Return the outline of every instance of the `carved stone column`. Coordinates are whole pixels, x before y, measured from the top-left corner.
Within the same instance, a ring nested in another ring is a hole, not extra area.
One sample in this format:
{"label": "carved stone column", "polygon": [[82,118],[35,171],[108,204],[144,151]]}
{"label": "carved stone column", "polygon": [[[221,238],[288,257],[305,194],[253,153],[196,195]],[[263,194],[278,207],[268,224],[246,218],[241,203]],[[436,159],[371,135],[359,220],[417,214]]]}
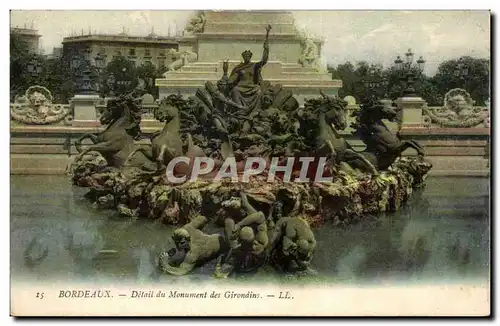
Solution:
{"label": "carved stone column", "polygon": [[96,104],[99,99],[99,95],[84,94],[86,95],[75,95],[70,102],[71,108],[74,114],[74,124],[82,123],[95,122],[97,121]]}
{"label": "carved stone column", "polygon": [[399,129],[408,128],[424,128],[422,109],[426,105],[426,101],[419,97],[402,97],[394,101],[398,107],[399,115]]}

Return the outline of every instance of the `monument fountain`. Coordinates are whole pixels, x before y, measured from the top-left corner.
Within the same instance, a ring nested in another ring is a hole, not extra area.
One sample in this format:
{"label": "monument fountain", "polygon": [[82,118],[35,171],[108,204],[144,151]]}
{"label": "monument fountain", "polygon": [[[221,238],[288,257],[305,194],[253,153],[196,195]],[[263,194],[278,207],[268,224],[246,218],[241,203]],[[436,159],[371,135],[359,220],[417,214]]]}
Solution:
{"label": "monument fountain", "polygon": [[[322,42],[302,35],[295,29],[292,13],[267,11],[199,12],[186,28],[187,34],[178,39],[181,59],[172,63],[164,77],[156,80],[161,98],[156,102],[141,90],[85,105],[52,104],[49,90],[38,86],[32,87],[11,106],[11,174],[62,174],[68,161],[73,185],[89,189],[85,196],[98,206],[115,210],[125,219],[151,219],[177,228],[172,237],[174,248],[167,248],[157,255],[157,267],[171,275],[184,275],[212,258],[217,261],[213,276],[226,277],[232,273],[245,273],[267,266],[299,275],[314,275],[311,260],[323,229],[364,222],[372,215],[400,210],[415,189],[423,186],[428,174],[483,176],[488,173],[486,151],[489,145],[489,112],[475,106],[466,91],[456,89],[448,92],[443,108],[430,108],[419,96],[401,97],[395,101],[366,99],[359,106],[352,97],[342,100],[335,95],[342,82],[332,79],[318,63]],[[209,234],[208,225],[221,227],[221,234]]]}
{"label": "monument fountain", "polygon": [[[164,128],[150,136],[149,146],[139,147],[133,140],[141,138],[141,107],[138,98],[140,90],[108,101],[99,121],[108,127],[100,133],[83,135],[75,144],[79,154],[69,167],[74,185],[90,188],[85,197],[102,206],[117,209],[122,216],[155,219],[167,224],[180,226],[172,236],[175,246],[159,255],[157,265],[171,275],[185,275],[208,260],[217,259],[214,277],[227,277],[232,273],[253,272],[268,263],[282,271],[311,275],[314,271],[310,264],[316,245],[312,229],[329,221],[338,226],[354,223],[370,214],[396,211],[406,202],[414,189],[421,186],[433,165],[426,161],[423,146],[412,140],[401,140],[384,124],[383,120],[395,121],[397,114],[393,107],[373,98],[366,100],[354,117],[353,132],[367,147],[362,151],[356,150],[338,133],[347,128],[347,102],[318,88],[315,97],[306,99],[303,106],[293,92],[273,79],[268,80],[263,72],[270,60],[286,53],[271,54],[272,31],[275,27],[268,25],[263,29],[262,56],[259,61],[252,61],[251,49],[242,53],[243,61],[231,68],[229,60],[221,60],[221,73],[215,81],[207,80],[189,96],[182,93],[169,95],[163,98],[154,113],[157,120],[164,123]],[[202,49],[204,37],[229,24],[222,17],[206,27],[207,34],[199,39]],[[224,235],[203,233],[206,223],[224,226]],[[400,157],[407,148],[416,149],[418,157]],[[278,35],[287,34],[287,21],[277,27]],[[89,137],[93,144],[82,148],[81,141]],[[254,31],[254,25],[246,31]]]}

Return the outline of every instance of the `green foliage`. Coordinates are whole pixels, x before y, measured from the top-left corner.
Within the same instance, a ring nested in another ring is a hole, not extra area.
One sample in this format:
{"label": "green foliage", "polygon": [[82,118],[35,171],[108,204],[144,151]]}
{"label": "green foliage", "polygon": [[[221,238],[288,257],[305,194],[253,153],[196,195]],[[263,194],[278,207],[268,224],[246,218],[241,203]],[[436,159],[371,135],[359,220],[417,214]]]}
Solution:
{"label": "green foliage", "polygon": [[10,38],[10,93],[11,100],[12,102],[16,96],[21,96],[29,86],[36,84],[43,86],[43,72],[37,76],[29,73],[28,70],[29,63],[36,61],[41,65],[43,71],[45,71],[46,65],[46,61],[44,57],[38,54],[30,53],[28,45],[20,36],[14,33],[11,33]]}
{"label": "green foliage", "polygon": [[[132,92],[138,84],[138,70],[133,62],[122,56],[117,56],[110,62],[101,74],[101,90],[101,95],[108,95],[112,90],[115,96],[116,95],[124,94]],[[108,80],[111,74],[114,78],[114,83],[109,84]],[[126,84],[122,82],[128,81],[131,83]]]}
{"label": "green foliage", "polygon": [[481,59],[465,56],[461,58],[464,66],[467,67],[468,73],[464,79],[456,75],[455,72],[459,64],[459,59],[448,60],[440,64],[437,72],[433,79],[435,85],[440,93],[444,95],[446,91],[455,88],[465,88],[471,95],[472,99],[476,101],[476,105],[484,105],[486,100],[490,97],[490,61],[487,59]]}
{"label": "green foliage", "polygon": [[155,86],[155,79],[161,78],[163,73],[166,71],[165,67],[158,69],[150,62],[146,62],[137,68],[137,76],[145,81],[145,86],[146,92],[152,95],[158,99],[159,93],[158,87]]}
{"label": "green foliage", "polygon": [[[74,84],[72,81],[71,74],[63,58],[48,59],[46,56],[34,53],[30,53],[28,46],[19,35],[12,33],[10,39],[10,100],[14,101],[16,96],[22,96],[28,87],[35,85],[47,87],[52,92],[54,103],[68,103],[68,100],[73,96]],[[35,62],[41,67],[41,72],[37,74],[33,74],[28,71],[29,64]]]}
{"label": "green foliage", "polygon": [[[438,106],[443,105],[444,95],[450,90],[457,87],[466,89],[471,94],[472,98],[476,101],[476,105],[484,105],[485,101],[490,97],[490,91],[489,60],[469,57],[463,57],[462,62],[468,69],[468,75],[464,78],[460,78],[456,73],[458,66],[458,59],[449,60],[444,62],[439,65],[436,75],[431,77],[418,73],[418,71],[414,71],[416,76],[414,85],[418,94],[427,101],[429,106]],[[371,64],[365,61],[360,61],[355,64],[348,62],[339,65],[335,67],[329,65],[328,70],[332,75],[332,79],[341,79],[343,83],[343,87],[339,90],[339,97],[351,95],[359,101],[372,92],[373,94],[373,89],[366,89],[363,83],[367,80],[387,80],[387,87],[380,89],[376,92],[379,97],[386,95],[391,99],[395,99],[401,96],[404,84],[400,72],[393,67],[385,68],[379,65]],[[371,75],[368,71],[372,70]]]}

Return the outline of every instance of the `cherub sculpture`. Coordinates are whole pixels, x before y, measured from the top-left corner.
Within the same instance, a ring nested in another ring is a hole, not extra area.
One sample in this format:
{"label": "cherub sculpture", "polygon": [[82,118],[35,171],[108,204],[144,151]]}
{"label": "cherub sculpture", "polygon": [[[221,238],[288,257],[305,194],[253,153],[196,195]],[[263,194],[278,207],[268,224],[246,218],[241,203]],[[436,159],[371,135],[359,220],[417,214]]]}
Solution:
{"label": "cherub sculpture", "polygon": [[207,234],[202,231],[207,222],[206,216],[198,216],[189,223],[175,230],[172,238],[175,244],[175,248],[160,254],[158,264],[163,271],[178,276],[188,274],[196,267],[204,264],[211,260],[216,258],[221,254],[227,251],[228,247],[224,237],[218,234]]}

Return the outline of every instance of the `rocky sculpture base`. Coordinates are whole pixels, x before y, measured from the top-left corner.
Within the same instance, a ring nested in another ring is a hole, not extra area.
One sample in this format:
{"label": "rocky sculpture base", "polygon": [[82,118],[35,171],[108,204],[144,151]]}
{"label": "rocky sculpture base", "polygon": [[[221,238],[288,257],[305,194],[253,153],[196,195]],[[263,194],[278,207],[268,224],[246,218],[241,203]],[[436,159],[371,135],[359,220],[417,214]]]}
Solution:
{"label": "rocky sculpture base", "polygon": [[366,216],[384,212],[393,212],[398,210],[408,199],[414,189],[423,185],[426,177],[432,165],[419,157],[401,157],[386,171],[375,177],[363,173],[356,174],[338,167],[332,182],[317,184],[285,182],[268,182],[265,175],[256,176],[247,183],[234,183],[229,180],[223,180],[218,182],[198,180],[181,184],[166,184],[164,175],[157,175],[131,167],[119,169],[107,166],[103,157],[98,152],[91,152],[74,165],[72,180],[75,185],[90,188],[85,197],[104,208],[117,209],[121,216],[154,219],[170,225],[183,225],[199,214],[205,216],[220,226],[227,216],[237,220],[245,216],[240,207],[239,191],[244,190],[253,206],[267,214],[273,202],[278,199],[284,203],[285,211],[292,208],[297,195],[301,194],[302,208],[301,214],[312,227],[318,227],[326,221],[332,221],[334,225],[340,226],[357,222]]}

